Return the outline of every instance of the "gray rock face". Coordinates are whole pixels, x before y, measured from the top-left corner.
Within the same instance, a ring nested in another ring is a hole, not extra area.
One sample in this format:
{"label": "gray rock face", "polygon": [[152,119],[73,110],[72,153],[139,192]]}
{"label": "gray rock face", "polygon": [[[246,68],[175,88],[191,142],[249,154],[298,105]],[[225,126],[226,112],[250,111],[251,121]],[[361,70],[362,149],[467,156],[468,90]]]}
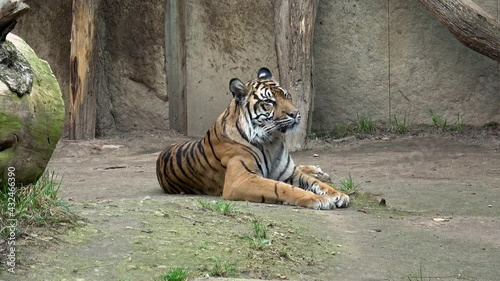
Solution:
{"label": "gray rock face", "polygon": [[109,70],[107,79],[108,87],[106,94],[101,96],[98,102],[99,106],[98,127],[99,136],[115,130],[123,132],[135,129],[168,129],[168,102],[166,87],[166,80],[164,46],[164,18],[165,0],[155,0],[146,2],[130,0],[124,0],[118,5],[112,1],[103,1],[102,16],[103,31],[100,35],[105,44],[106,64]]}
{"label": "gray rock face", "polygon": [[[369,1],[349,1],[320,1],[315,28],[314,43],[315,78],[316,94],[313,116],[313,130],[332,130],[336,124],[356,121],[357,114],[367,116],[377,121],[387,123],[396,116],[401,121],[405,115],[409,124],[432,124],[430,110],[446,119],[451,123],[455,122],[459,112],[465,124],[480,126],[487,122],[500,120],[500,97],[498,63],[465,47],[435,18],[433,14],[417,1],[387,1],[383,0]],[[497,15],[497,0],[481,0],[476,3],[492,15]]]}
{"label": "gray rock face", "polygon": [[[106,69],[107,76],[102,78],[97,99],[97,135],[102,136],[116,131],[123,132],[135,129],[168,129],[168,105],[166,89],[166,80],[164,50],[164,16],[165,4],[163,0],[143,1],[124,0],[118,5],[113,1],[101,1],[99,27],[99,36],[102,43],[103,64]],[[22,36],[35,50],[43,58],[49,61],[60,83],[65,102],[69,105],[69,66],[72,11],[72,1],[62,0],[48,0],[44,1],[26,0],[31,10],[16,26],[15,32]]]}
{"label": "gray rock face", "polygon": [[[391,77],[391,94],[390,98],[391,114],[400,117],[406,115],[409,122],[413,124],[418,123],[431,124],[431,117],[430,110],[448,120],[452,124],[456,121],[459,113],[463,116],[464,123],[472,125],[480,126],[489,121],[500,120],[500,97],[498,63],[462,45],[434,16],[417,1],[397,1],[390,7],[391,49],[391,63],[390,67]],[[488,3],[497,1],[483,1],[482,6],[488,12]],[[496,13],[496,6],[489,11]]]}
{"label": "gray rock face", "polygon": [[[465,124],[480,125],[490,121],[500,122],[500,88],[499,64],[478,54],[459,43],[434,16],[417,1],[397,0],[375,0],[367,1],[345,0],[333,1],[321,0],[318,5],[313,47],[315,68],[314,74],[315,94],[312,130],[333,129],[336,124],[356,121],[358,115],[363,115],[386,124],[396,116],[400,121],[405,117],[412,124],[431,124],[430,109],[450,122],[460,113]],[[247,81],[261,66],[268,66],[276,76],[277,68],[272,1],[202,1],[186,0],[186,22],[188,134],[197,136],[202,135],[232,98],[227,89],[227,82],[235,76]],[[107,74],[98,95],[98,135],[135,129],[168,129],[168,108],[164,54],[164,40],[165,4],[163,0],[141,1],[123,0],[116,6],[113,1],[101,1],[99,30],[103,45],[103,56]],[[69,98],[68,67],[71,25],[71,0],[25,1],[32,8],[15,29],[51,64],[63,90],[65,99]],[[476,0],[475,2],[490,14],[498,17],[498,0]]]}
{"label": "gray rock face", "polygon": [[186,4],[187,29],[186,39],[187,57],[186,61],[187,75],[187,82],[188,134],[192,136],[202,136],[214,122],[218,116],[228,105],[232,97],[228,88],[229,80],[236,77],[244,81],[256,78],[258,69],[264,66],[268,67],[276,78],[279,78],[275,48],[273,10],[272,1],[265,0],[251,1],[202,1],[188,0]]}
{"label": "gray rock face", "polygon": [[388,32],[387,1],[375,0],[377,1],[319,1],[316,21],[313,47],[315,68],[314,77],[315,87],[315,95],[312,130],[333,129],[336,123],[356,121],[357,114],[368,116],[374,119],[383,120],[388,119],[389,101],[388,43],[387,36]]}

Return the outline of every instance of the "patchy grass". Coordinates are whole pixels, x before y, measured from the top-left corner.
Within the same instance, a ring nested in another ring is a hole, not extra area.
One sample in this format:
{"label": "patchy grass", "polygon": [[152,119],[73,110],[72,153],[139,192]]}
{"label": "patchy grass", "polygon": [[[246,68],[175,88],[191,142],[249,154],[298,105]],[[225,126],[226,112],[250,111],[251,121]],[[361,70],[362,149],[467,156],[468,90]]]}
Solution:
{"label": "patchy grass", "polygon": [[379,208],[385,206],[384,204],[380,204],[380,202],[379,198],[375,195],[371,193],[365,192],[357,192],[353,197],[353,202],[355,206],[371,209],[374,209]]}
{"label": "patchy grass", "polygon": [[[61,183],[53,172],[41,177],[35,184],[14,188],[4,184],[0,193],[0,200],[1,204],[0,211],[0,219],[3,225],[7,225],[5,222],[9,219],[17,219],[17,229],[25,229],[31,226],[48,226],[61,223],[74,223],[78,217],[69,210],[68,206],[64,202],[59,200],[57,196]],[[7,229],[4,227],[1,231],[1,235],[5,236]],[[14,199],[15,204],[12,203]]]}
{"label": "patchy grass", "polygon": [[335,128],[331,134],[332,137],[338,138],[342,138],[347,136],[352,135],[356,133],[356,127],[351,124],[347,124],[344,123],[340,124],[335,125]]}
{"label": "patchy grass", "polygon": [[447,119],[440,116],[436,114],[431,110],[429,110],[430,114],[431,114],[431,118],[434,128],[438,129],[442,131],[446,131],[448,128]]}
{"label": "patchy grass", "polygon": [[450,125],[448,122],[447,118],[445,118],[436,114],[431,110],[429,110],[430,112],[433,125],[433,127],[444,132],[447,131],[454,131],[459,133],[463,133],[465,131],[465,127],[466,127],[463,122],[463,118],[464,114],[458,113],[456,119],[454,123]]}
{"label": "patchy grass", "polygon": [[247,237],[246,237],[253,249],[261,250],[271,245],[272,241],[271,240],[271,236],[268,231],[266,226],[262,221],[258,220],[254,220],[252,223],[252,235]]}
{"label": "patchy grass", "polygon": [[375,126],[374,121],[370,118],[363,115],[359,116],[361,115],[357,114],[358,123],[357,124],[356,132],[359,133],[371,133],[375,131]]}
{"label": "patchy grass", "polygon": [[457,113],[457,118],[455,122],[451,127],[452,130],[457,132],[461,133],[465,131],[465,125],[463,123],[463,118],[464,114]]}
{"label": "patchy grass", "polygon": [[175,268],[171,268],[168,272],[161,276],[161,281],[183,281],[187,280],[189,273],[189,272],[186,268],[176,267]]}
{"label": "patchy grass", "polygon": [[209,276],[216,277],[232,277],[236,276],[237,269],[235,263],[231,263],[226,261],[222,261],[222,260],[218,258],[216,259],[215,259],[214,263],[208,272]]}
{"label": "patchy grass", "polygon": [[219,212],[225,215],[233,215],[236,213],[234,202],[218,201],[210,201],[199,199],[198,201],[201,206],[206,209],[214,211]]}
{"label": "patchy grass", "polygon": [[340,191],[349,195],[353,194],[358,191],[357,190],[357,188],[362,184],[356,184],[350,173],[349,172],[349,176],[346,178],[336,176],[340,183]]}
{"label": "patchy grass", "polygon": [[396,115],[392,116],[395,117],[392,119],[394,119],[391,123],[391,130],[393,133],[400,134],[404,134],[409,132],[409,125],[406,118],[406,114],[405,113],[402,120],[398,120]]}

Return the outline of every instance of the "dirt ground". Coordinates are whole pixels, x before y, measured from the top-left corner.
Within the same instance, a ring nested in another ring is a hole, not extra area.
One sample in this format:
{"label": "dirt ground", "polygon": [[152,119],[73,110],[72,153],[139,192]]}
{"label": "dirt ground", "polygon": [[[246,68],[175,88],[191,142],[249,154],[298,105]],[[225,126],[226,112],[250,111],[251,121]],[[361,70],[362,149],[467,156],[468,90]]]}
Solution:
{"label": "dirt ground", "polygon": [[[498,132],[481,133],[460,137],[438,134],[422,134],[418,136],[382,136],[363,140],[347,138],[342,141],[311,141],[308,150],[291,154],[297,164],[318,164],[331,175],[346,177],[351,174],[356,183],[362,183],[358,190],[385,198],[388,206],[378,206],[375,201],[356,199],[348,209],[320,211],[284,206],[235,202],[235,214],[227,215],[204,209],[197,200],[222,200],[214,197],[172,196],[163,194],[157,183],[155,172],[155,160],[160,150],[168,144],[186,139],[177,135],[160,136],[156,134],[80,142],[60,141],[48,168],[62,176],[61,198],[69,203],[72,210],[88,221],[84,226],[74,228],[52,239],[42,232],[21,243],[18,250],[20,263],[15,277],[4,272],[3,280],[156,280],[171,267],[187,267],[193,279],[219,274],[242,278],[305,280],[498,280],[500,259],[500,139]],[[258,250],[250,244],[251,228],[254,219],[263,222],[271,233],[271,245]]]}

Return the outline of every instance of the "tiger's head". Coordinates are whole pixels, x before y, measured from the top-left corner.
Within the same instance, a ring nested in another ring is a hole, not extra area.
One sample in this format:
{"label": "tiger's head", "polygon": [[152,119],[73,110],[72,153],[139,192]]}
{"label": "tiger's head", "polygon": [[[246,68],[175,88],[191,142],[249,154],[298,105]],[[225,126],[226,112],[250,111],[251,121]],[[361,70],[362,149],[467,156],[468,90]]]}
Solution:
{"label": "tiger's head", "polygon": [[229,84],[229,88],[233,95],[236,105],[239,109],[239,127],[240,133],[244,133],[249,141],[258,143],[272,140],[277,132],[285,133],[298,127],[301,117],[297,107],[292,102],[292,98],[289,92],[282,88],[277,81],[273,79],[272,75],[269,69],[265,68],[261,68],[258,72],[257,78],[252,80],[245,84],[240,80],[234,77]]}

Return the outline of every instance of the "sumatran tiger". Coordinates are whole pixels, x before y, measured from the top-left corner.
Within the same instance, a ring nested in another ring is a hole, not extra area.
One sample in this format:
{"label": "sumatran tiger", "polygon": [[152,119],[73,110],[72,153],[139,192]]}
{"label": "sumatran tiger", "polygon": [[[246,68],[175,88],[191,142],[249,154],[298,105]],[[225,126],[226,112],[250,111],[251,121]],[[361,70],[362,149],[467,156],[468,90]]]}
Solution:
{"label": "sumatran tiger", "polygon": [[156,165],[158,181],[165,192],[171,194],[195,194],[222,195],[225,200],[245,200],[253,202],[279,203],[317,209],[333,209],[337,207],[347,207],[350,197],[319,180],[327,177],[317,166],[295,165],[285,146],[284,134],[296,128],[300,122],[301,116],[297,108],[292,102],[292,98],[289,92],[281,87],[267,68],[261,68],[256,78],[245,84],[237,78],[230,80],[229,87],[233,97],[229,105],[202,139],[170,146],[160,153]]}

